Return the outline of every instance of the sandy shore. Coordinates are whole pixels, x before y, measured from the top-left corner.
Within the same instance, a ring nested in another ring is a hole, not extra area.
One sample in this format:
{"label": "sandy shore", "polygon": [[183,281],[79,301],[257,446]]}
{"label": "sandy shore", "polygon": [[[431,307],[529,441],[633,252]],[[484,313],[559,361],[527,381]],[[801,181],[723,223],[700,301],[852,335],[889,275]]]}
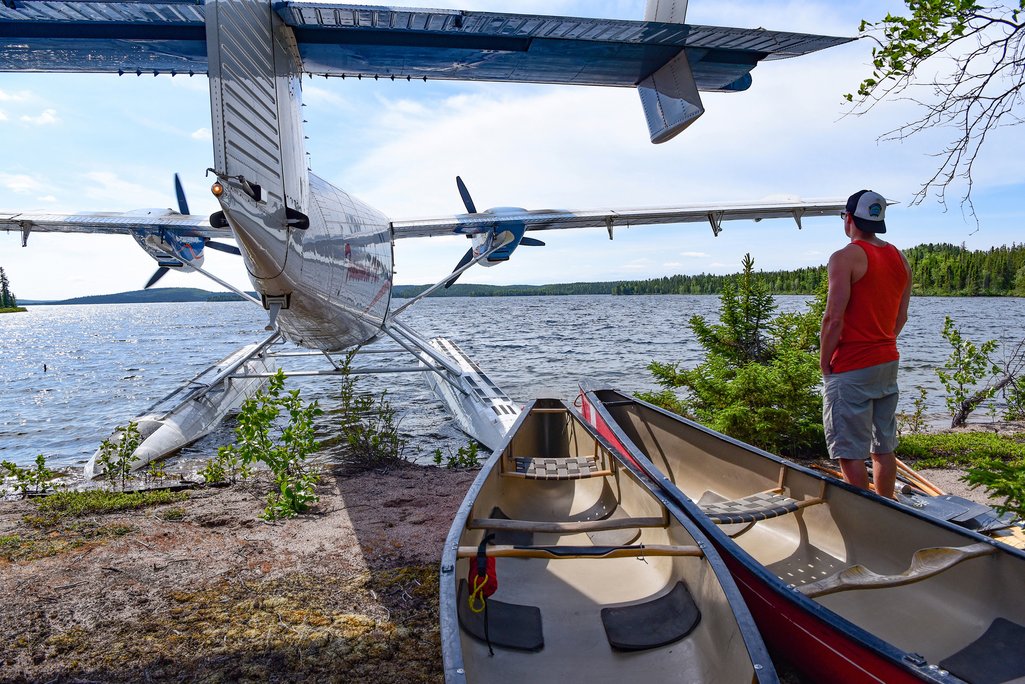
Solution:
{"label": "sandy shore", "polygon": [[[275,524],[261,521],[266,482],[190,491],[187,500],[132,512],[94,516],[47,528],[33,523],[34,503],[22,501],[0,503],[0,550],[22,549],[0,557],[0,630],[8,644],[0,657],[1,682],[287,681],[292,682],[442,682],[437,612],[437,565],[450,522],[476,472],[408,465],[391,470],[351,476],[328,474],[320,488],[321,501],[309,515]],[[925,476],[948,491],[977,499],[981,494],[962,487],[956,471],[929,470]]]}

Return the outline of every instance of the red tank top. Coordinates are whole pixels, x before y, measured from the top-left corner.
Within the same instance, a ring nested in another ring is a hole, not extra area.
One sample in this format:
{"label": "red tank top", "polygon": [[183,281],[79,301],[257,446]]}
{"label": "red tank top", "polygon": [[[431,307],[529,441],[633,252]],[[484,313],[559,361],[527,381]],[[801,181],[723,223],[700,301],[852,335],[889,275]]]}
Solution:
{"label": "red tank top", "polygon": [[843,327],[839,343],[831,359],[832,372],[846,372],[885,363],[899,359],[894,330],[904,290],[909,277],[899,251],[892,245],[877,246],[859,240],[853,242],[867,254],[868,266],[865,275],[852,285],[849,302],[844,315]]}

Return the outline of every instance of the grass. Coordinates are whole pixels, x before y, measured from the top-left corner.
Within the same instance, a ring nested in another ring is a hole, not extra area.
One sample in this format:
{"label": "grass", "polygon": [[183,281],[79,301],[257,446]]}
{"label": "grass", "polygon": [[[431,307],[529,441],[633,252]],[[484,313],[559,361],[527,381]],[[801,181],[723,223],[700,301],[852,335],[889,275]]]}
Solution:
{"label": "grass", "polygon": [[37,526],[53,526],[66,519],[94,515],[99,515],[185,501],[189,498],[189,492],[185,491],[174,492],[165,490],[158,490],[139,492],[119,492],[102,490],[59,492],[39,500],[37,504],[38,516],[29,522]]}
{"label": "grass", "polygon": [[[22,518],[28,527],[15,533],[0,536],[0,561],[12,562],[32,560],[52,556],[130,533],[135,529],[129,525],[104,523],[94,516],[184,501],[188,498],[189,492],[154,491],[131,493],[91,490],[82,492],[75,491],[61,492],[35,500],[36,512],[27,514]],[[175,508],[164,515],[174,515]]]}
{"label": "grass", "polygon": [[1004,436],[988,432],[962,432],[960,433],[926,434],[913,434],[902,436],[896,454],[898,458],[913,462],[917,468],[966,468],[978,465],[987,460],[992,459],[1025,466],[1025,433]]}

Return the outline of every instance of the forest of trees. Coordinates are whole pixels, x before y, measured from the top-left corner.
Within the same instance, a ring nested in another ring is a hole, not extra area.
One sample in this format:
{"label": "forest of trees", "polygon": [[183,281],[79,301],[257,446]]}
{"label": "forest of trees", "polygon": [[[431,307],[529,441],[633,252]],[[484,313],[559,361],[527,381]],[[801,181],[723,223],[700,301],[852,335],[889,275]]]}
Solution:
{"label": "forest of trees", "polygon": [[[913,270],[914,294],[934,296],[1025,296],[1025,245],[1014,244],[982,250],[970,251],[961,246],[946,244],[926,244],[903,250]],[[612,294],[719,294],[727,276],[703,274],[694,276],[679,275],[644,281],[616,283],[613,288]],[[788,271],[760,271],[756,275],[775,294],[813,294],[826,281],[826,270],[824,266]]]}

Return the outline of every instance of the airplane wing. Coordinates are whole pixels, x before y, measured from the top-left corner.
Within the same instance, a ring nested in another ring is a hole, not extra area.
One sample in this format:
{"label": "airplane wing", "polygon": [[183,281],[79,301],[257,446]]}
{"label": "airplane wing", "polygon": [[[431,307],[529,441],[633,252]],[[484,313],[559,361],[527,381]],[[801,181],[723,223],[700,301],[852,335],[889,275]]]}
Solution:
{"label": "airplane wing", "polygon": [[215,238],[233,238],[229,228],[213,228],[207,216],[180,214],[171,210],[145,210],[126,213],[94,213],[62,214],[7,212],[0,210],[0,230],[18,230],[27,238],[30,232],[97,233],[143,235],[164,233],[177,236]]}
{"label": "airplane wing", "polygon": [[[843,43],[853,39],[752,29],[701,26],[675,23],[336,4],[285,1],[274,3],[278,15],[293,31],[305,72],[315,75],[401,79],[426,78],[577,84],[633,87],[671,61],[685,47],[700,90],[737,90],[757,61],[797,56]],[[5,0],[0,7],[0,71],[40,71],[203,74],[208,68],[203,4],[194,0]]]}
{"label": "airplane wing", "polygon": [[537,210],[494,213],[484,212],[433,218],[392,221],[393,237],[402,238],[453,235],[472,235],[489,232],[504,223],[524,226],[527,231],[603,227],[607,229],[640,225],[704,222],[710,224],[714,233],[718,234],[723,221],[780,218],[794,218],[800,227],[802,217],[837,216],[846,208],[846,200],[828,200],[802,201],[767,203],[719,203],[704,205],[635,209],[570,211],[566,210]]}
{"label": "airplane wing", "polygon": [[[758,62],[802,55],[850,41],[846,38],[753,29],[703,26],[681,23],[686,4],[653,5],[652,15],[658,22],[426,9],[407,9],[280,0],[273,4],[277,19],[288,31],[303,73],[316,76],[354,78],[482,80],[554,84],[637,87],[654,144],[667,141],[683,130],[705,112],[698,91],[737,92],[751,87],[751,71]],[[114,72],[120,74],[205,74],[208,68],[205,7],[200,0],[3,0],[0,6],[0,71]]]}

